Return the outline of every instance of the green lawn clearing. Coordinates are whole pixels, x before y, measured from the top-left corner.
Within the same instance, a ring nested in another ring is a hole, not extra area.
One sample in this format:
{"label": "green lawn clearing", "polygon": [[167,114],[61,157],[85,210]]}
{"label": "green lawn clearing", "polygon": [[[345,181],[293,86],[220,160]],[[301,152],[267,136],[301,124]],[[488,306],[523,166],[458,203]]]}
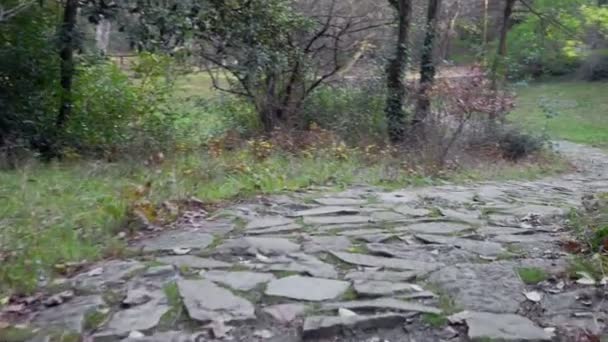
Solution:
{"label": "green lawn clearing", "polygon": [[515,87],[518,94],[517,108],[509,117],[512,122],[523,126],[527,129],[537,133],[546,132],[551,139],[563,139],[586,144],[608,148],[608,82],[583,82],[571,81],[567,82],[533,83]]}

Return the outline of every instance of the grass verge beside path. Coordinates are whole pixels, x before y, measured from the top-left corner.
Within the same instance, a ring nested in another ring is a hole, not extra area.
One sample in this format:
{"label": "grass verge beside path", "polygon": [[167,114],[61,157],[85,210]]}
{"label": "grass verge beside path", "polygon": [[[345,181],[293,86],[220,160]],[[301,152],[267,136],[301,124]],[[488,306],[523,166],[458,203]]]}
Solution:
{"label": "grass verge beside path", "polygon": [[[516,110],[509,115],[510,120],[535,133],[545,132],[553,139],[562,139],[601,147],[608,148],[608,82],[587,82],[566,81],[562,82],[534,83],[524,86],[517,86],[518,100]],[[555,113],[555,117],[547,118],[551,113]]]}
{"label": "grass verge beside path", "polygon": [[[257,160],[246,152],[231,152],[217,158],[205,154],[180,156],[157,167],[148,167],[138,163],[122,163],[80,162],[48,165],[32,164],[16,171],[0,171],[0,292],[32,292],[38,285],[39,279],[50,279],[59,266],[70,262],[93,261],[106,256],[118,255],[123,251],[124,242],[117,239],[118,232],[125,230],[129,209],[133,204],[133,194],[148,183],[142,199],[156,206],[166,200],[194,196],[208,203],[245,198],[258,194],[268,194],[301,189],[314,185],[329,185],[339,188],[354,184],[380,185],[389,188],[399,188],[415,185],[429,185],[440,179],[404,171],[396,160],[370,162],[355,154],[340,158],[330,154],[321,154],[305,157],[271,155],[266,160]],[[532,178],[562,171],[561,164],[553,161],[541,161],[542,167],[537,162],[500,166],[511,178]],[[489,172],[487,165],[478,165],[474,169],[443,175],[440,180],[466,181],[499,178],[500,170]]]}

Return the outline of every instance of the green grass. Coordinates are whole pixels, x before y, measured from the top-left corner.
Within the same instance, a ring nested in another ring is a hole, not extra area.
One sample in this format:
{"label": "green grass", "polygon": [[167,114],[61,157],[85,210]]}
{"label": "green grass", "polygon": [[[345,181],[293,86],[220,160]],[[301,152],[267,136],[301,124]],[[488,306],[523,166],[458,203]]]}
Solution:
{"label": "green grass", "polygon": [[[339,189],[354,184],[377,185],[387,189],[434,184],[438,179],[419,174],[407,173],[401,166],[402,160],[388,158],[370,163],[360,154],[348,150],[346,158],[339,158],[331,149],[318,151],[309,156],[294,156],[277,152],[261,162],[245,150],[227,151],[219,158],[212,157],[207,153],[196,150],[173,156],[158,167],[147,167],[135,161],[112,163],[78,161],[43,165],[32,163],[16,170],[0,172],[0,294],[33,292],[37,287],[39,278],[54,278],[55,266],[70,262],[95,261],[107,256],[115,256],[124,252],[124,242],[115,237],[118,232],[127,230],[129,208],[137,201],[149,201],[153,206],[168,200],[194,196],[208,203],[247,198],[257,194],[268,194],[302,189],[314,185],[327,185]],[[563,161],[554,157],[541,156],[537,159],[518,164],[485,162],[442,176],[441,180],[462,181],[494,179],[530,179],[563,171],[566,167]],[[241,126],[252,126],[246,106],[234,103],[224,110],[218,110],[222,105],[204,107],[196,122],[183,122],[184,127],[180,132],[190,131],[198,132],[197,136],[213,137],[226,128],[225,117],[237,113],[242,116],[231,117]],[[201,96],[215,96],[205,92],[210,86],[209,76],[203,73],[181,77],[177,84],[178,97]],[[142,197],[133,199],[134,190],[149,182],[151,186]],[[194,101],[184,101],[184,106],[191,105]]]}
{"label": "green grass", "polygon": [[[175,84],[175,93],[177,97],[182,98],[194,97],[211,98],[216,96],[222,91],[220,91],[214,87],[212,79],[207,72],[198,72],[178,77]],[[217,79],[220,87],[228,87],[228,83],[224,75],[220,75]]]}
{"label": "green grass", "polygon": [[84,319],[84,323],[83,323],[85,331],[92,331],[98,328],[105,322],[108,317],[109,313],[104,313],[96,311],[93,311],[86,314]]}
{"label": "green grass", "polygon": [[36,335],[31,329],[22,328],[8,327],[4,329],[0,329],[0,341],[7,342],[24,342],[28,341]]}
{"label": "green grass", "polygon": [[445,326],[448,324],[448,320],[446,316],[441,314],[438,314],[426,313],[422,315],[422,321],[427,324],[433,327],[438,328]]}
{"label": "green grass", "polygon": [[349,287],[342,295],[340,298],[341,300],[346,301],[353,301],[358,299],[358,295],[356,291],[351,287]]}
{"label": "green grass", "polygon": [[179,289],[175,281],[164,286],[163,290],[167,299],[170,308],[161,318],[159,324],[158,329],[162,331],[166,330],[170,330],[174,328],[177,322],[184,318],[184,314],[185,312],[181,296],[179,292]]}
{"label": "green grass", "polygon": [[531,180],[562,173],[568,171],[571,167],[568,161],[555,154],[544,151],[523,161],[515,162],[500,160],[489,163],[483,163],[477,167],[471,167],[461,171],[451,176],[451,179],[457,182],[473,181],[494,180],[498,181],[503,180]]}
{"label": "green grass", "polygon": [[[354,184],[370,184],[393,188],[433,184],[433,179],[394,168],[400,164],[390,160],[368,163],[353,152],[345,159],[336,158],[330,151],[319,151],[309,156],[293,156],[277,153],[264,160],[257,160],[245,150],[224,153],[222,157],[215,158],[203,152],[180,155],[170,158],[159,167],[148,167],[136,162],[122,162],[110,164],[101,162],[79,162],[48,164],[33,163],[16,170],[0,172],[0,274],[0,293],[27,293],[36,290],[39,277],[53,278],[55,266],[74,261],[94,261],[106,256],[117,256],[124,251],[124,242],[116,238],[118,232],[128,230],[127,219],[129,208],[136,202],[150,202],[152,207],[168,200],[194,196],[210,204],[257,195],[299,190],[314,185],[329,185],[339,189]],[[152,185],[137,197],[135,191],[148,182]]]}
{"label": "green grass", "polygon": [[369,250],[367,249],[366,245],[362,244],[358,244],[350,247],[346,250],[350,253],[363,254],[369,254]]}
{"label": "green grass", "polygon": [[[551,138],[569,140],[575,142],[604,147],[608,147],[608,82],[570,82],[532,83],[528,86],[519,86],[515,88],[518,94],[517,108],[508,118],[513,122],[520,124],[533,132],[539,133],[545,130]],[[546,112],[543,107],[549,109],[549,112],[555,112],[556,116],[548,119]]]}
{"label": "green grass", "polygon": [[533,267],[523,267],[517,269],[517,272],[522,281],[527,284],[532,285],[536,284],[547,279],[549,275],[545,271],[539,268]]}
{"label": "green grass", "polygon": [[194,196],[208,203],[215,203],[236,198],[246,198],[259,193],[273,193],[296,190],[313,185],[330,184],[339,188],[350,184],[368,182],[374,183],[398,182],[404,185],[416,184],[417,178],[405,175],[389,179],[382,164],[364,167],[359,159],[338,160],[329,156],[293,157],[275,155],[264,161],[257,161],[243,152],[235,152],[216,159],[205,154],[181,156],[167,161],[160,168],[151,168],[138,163],[126,162],[111,164],[85,162],[41,165],[35,163],[15,171],[0,171],[0,257],[3,261],[0,265],[0,291],[30,292],[36,288],[38,276],[49,277],[55,265],[73,261],[93,261],[121,249],[121,243],[114,236],[126,227],[126,218],[135,190],[150,181],[151,186],[143,197],[138,199],[158,204],[166,200]]}
{"label": "green grass", "polygon": [[580,250],[578,251],[581,255],[576,255],[570,260],[569,271],[571,277],[578,278],[577,272],[585,272],[597,279],[602,279],[608,270],[608,258],[606,255],[606,249],[608,245],[608,193],[597,193],[590,202],[595,204],[588,210],[572,210],[569,215],[569,227],[578,240]]}

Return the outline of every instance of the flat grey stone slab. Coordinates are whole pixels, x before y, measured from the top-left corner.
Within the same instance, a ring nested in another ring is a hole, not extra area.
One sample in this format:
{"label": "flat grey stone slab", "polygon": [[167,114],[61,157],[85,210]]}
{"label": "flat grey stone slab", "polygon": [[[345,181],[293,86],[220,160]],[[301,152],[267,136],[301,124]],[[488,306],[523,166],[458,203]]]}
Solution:
{"label": "flat grey stone slab", "polygon": [[458,203],[465,203],[472,202],[476,194],[472,191],[463,190],[459,190],[451,188],[440,187],[438,188],[430,188],[419,191],[420,196],[425,198],[432,199],[438,199],[449,202]]}
{"label": "flat grey stone slab", "polygon": [[295,217],[315,216],[330,215],[354,215],[359,213],[359,209],[355,208],[336,206],[323,206],[325,207],[320,207],[297,211],[292,215]]}
{"label": "flat grey stone slab", "polygon": [[365,300],[361,300],[338,302],[322,303],[322,309],[329,310],[337,310],[341,308],[350,309],[368,309],[393,310],[403,312],[417,312],[438,314],[442,313],[440,309],[433,307],[391,298],[377,298],[379,299]]}
{"label": "flat grey stone slab", "polygon": [[340,251],[344,251],[348,249],[352,246],[352,242],[347,238],[343,236],[313,236],[306,238],[302,244],[302,248],[305,252],[309,253],[313,253],[324,252],[332,250]]}
{"label": "flat grey stone slab", "polygon": [[578,317],[575,317],[572,313],[564,314],[546,315],[541,318],[543,325],[554,327],[559,327],[565,330],[571,330],[580,331],[580,329],[596,335],[601,335],[605,330],[605,322],[608,321],[608,315],[604,312],[589,312],[589,310],[577,311]]}
{"label": "flat grey stone slab", "polygon": [[[608,305],[600,292],[597,292],[592,286],[571,291],[555,294],[547,295],[543,297],[542,305],[547,315],[566,314],[572,315],[572,313],[579,312],[589,312],[587,311],[599,312],[603,311],[608,313]],[[593,305],[587,305],[587,301],[591,302]],[[580,300],[580,298],[585,298],[586,300]]]}
{"label": "flat grey stone slab", "polygon": [[523,235],[519,234],[517,235],[499,235],[492,238],[492,241],[503,243],[546,243],[557,242],[562,240],[558,237],[547,234],[533,234]]}
{"label": "flat grey stone slab", "polygon": [[350,264],[374,267],[382,267],[388,269],[410,270],[421,271],[430,271],[438,268],[443,265],[436,263],[422,262],[418,261],[393,258],[380,257],[363,254],[340,252],[331,251],[331,254],[343,261]]}
{"label": "flat grey stone slab", "polygon": [[249,230],[244,233],[247,235],[259,235],[272,234],[290,232],[297,231],[302,229],[302,226],[296,223],[293,223],[285,225],[272,227],[259,229],[255,229]]}
{"label": "flat grey stone slab", "polygon": [[255,255],[259,253],[266,255],[282,255],[299,251],[301,246],[285,238],[265,237],[243,237],[241,238],[233,239],[226,241],[215,250],[221,253],[226,253],[238,255]]}
{"label": "flat grey stone slab", "polygon": [[248,230],[260,229],[273,227],[287,225],[296,222],[292,219],[281,216],[270,216],[268,217],[258,217],[253,219],[246,224],[245,229]]}
{"label": "flat grey stone slab", "polygon": [[339,232],[340,235],[347,236],[355,236],[353,237],[368,235],[373,235],[384,234],[387,232],[386,231],[382,229],[372,228],[370,229],[357,229],[347,230]]}
{"label": "flat grey stone slab", "polygon": [[167,332],[159,332],[149,336],[133,338],[126,338],[120,342],[195,342],[200,341],[199,334],[188,334],[183,332],[173,331]]}
{"label": "flat grey stone slab", "polygon": [[514,269],[515,263],[493,262],[489,264],[459,264],[445,267],[431,274],[428,278],[429,282],[438,286],[455,301],[456,305],[464,309],[477,311],[503,313],[514,313],[518,311],[521,302],[526,299],[521,296],[526,287],[519,278]]}
{"label": "flat grey stone slab", "polygon": [[70,282],[75,288],[87,291],[101,292],[107,287],[124,284],[128,278],[132,277],[138,272],[143,272],[145,269],[145,265],[137,261],[129,260],[130,261],[116,260],[112,260],[95,265],[95,270],[99,270],[93,274],[86,272],[80,274],[70,279]]}
{"label": "flat grey stone slab", "polygon": [[467,223],[473,225],[478,225],[483,222],[480,218],[481,212],[477,211],[461,211],[448,208],[442,208],[440,210],[442,214],[444,220],[462,222]]}
{"label": "flat grey stone slab", "polygon": [[441,244],[453,246],[456,246],[465,250],[485,256],[495,257],[506,252],[507,251],[501,244],[490,241],[483,241],[461,238],[441,236],[442,235],[420,234],[416,234],[416,238],[425,242],[435,244]]}
{"label": "flat grey stone slab", "polygon": [[282,323],[289,323],[295,320],[299,316],[305,313],[307,306],[303,304],[296,304],[291,303],[287,304],[281,304],[269,306],[262,310],[276,320]]}
{"label": "flat grey stone slab", "polygon": [[406,222],[412,220],[401,214],[397,213],[393,211],[377,211],[371,213],[371,217],[374,222]]}
{"label": "flat grey stone slab", "polygon": [[415,208],[410,206],[404,205],[400,205],[392,209],[396,212],[400,213],[400,214],[412,217],[423,217],[431,215],[431,211],[427,209],[421,208]]}
{"label": "flat grey stone slab", "polygon": [[108,336],[126,337],[132,330],[143,331],[151,329],[157,326],[162,316],[169,311],[170,307],[167,302],[162,291],[150,293],[151,300],[143,304],[131,307],[127,309],[116,312],[100,334]]}
{"label": "flat grey stone slab", "polygon": [[269,273],[259,273],[243,271],[232,272],[220,271],[208,271],[200,274],[205,279],[210,280],[230,287],[236,290],[245,291],[251,290],[260,285],[276,279],[274,275]]}
{"label": "flat grey stone slab", "polygon": [[414,202],[418,200],[419,198],[418,194],[413,192],[392,192],[390,193],[379,193],[375,194],[378,200],[385,203],[405,203]]}
{"label": "flat grey stone slab", "polygon": [[400,243],[369,243],[365,246],[371,254],[386,256],[408,260],[413,260],[423,262],[450,264],[460,263],[478,259],[478,254],[449,245],[408,245]]}
{"label": "flat grey stone slab", "polygon": [[138,248],[142,248],[144,252],[150,252],[171,251],[179,248],[204,249],[214,242],[214,235],[197,231],[167,231],[156,237],[142,241],[134,246]]}
{"label": "flat grey stone slab", "polygon": [[552,335],[536,325],[531,321],[525,317],[513,314],[499,314],[483,312],[467,312],[465,311],[449,317],[450,321],[465,321],[468,327],[468,335],[471,340],[475,340],[486,339],[494,341],[551,341]]}
{"label": "flat grey stone slab", "polygon": [[350,286],[349,282],[334,280],[319,278],[306,277],[295,275],[271,281],[267,286],[265,293],[266,295],[284,297],[298,300],[315,301],[321,301],[335,298],[343,294]]}
{"label": "flat grey stone slab", "polygon": [[189,315],[192,319],[203,322],[208,322],[214,320],[222,320],[226,322],[246,320],[255,318],[255,307],[247,300],[237,296],[228,290],[222,288],[207,280],[179,280],[177,283],[179,291]]}
{"label": "flat grey stone slab", "polygon": [[375,329],[392,328],[402,324],[406,321],[406,316],[395,314],[382,314],[380,315],[361,315],[345,317],[329,316],[313,316],[305,318],[302,334],[304,339],[313,339],[315,340],[332,337],[339,334],[343,329]]}
{"label": "flat grey stone slab", "polygon": [[126,296],[121,302],[123,306],[131,307],[143,304],[149,302],[155,298],[162,297],[162,292],[160,297],[158,295],[158,291],[159,286],[147,286],[147,284],[137,281],[129,283]]}
{"label": "flat grey stone slab", "polygon": [[159,262],[166,264],[173,265],[177,267],[187,267],[195,269],[210,269],[225,268],[229,268],[233,266],[232,264],[217,260],[209,258],[205,258],[189,255],[184,255],[182,256],[170,256],[162,257],[155,259]]}
{"label": "flat grey stone slab", "polygon": [[311,255],[303,253],[291,253],[290,255],[270,259],[266,265],[254,265],[256,269],[258,268],[263,270],[274,271],[283,271],[296,272],[310,275],[314,277],[329,278],[337,278],[338,274],[333,265],[324,262]]}
{"label": "flat grey stone slab", "polygon": [[375,234],[357,235],[353,236],[353,239],[357,241],[365,242],[370,243],[378,243],[387,241],[393,239],[397,239],[401,238],[398,235],[389,233],[382,233],[380,234]]}
{"label": "flat grey stone slab", "polygon": [[399,282],[405,282],[410,281],[415,279],[423,273],[414,271],[393,272],[391,271],[372,271],[367,270],[363,271],[356,271],[350,272],[345,275],[345,279],[352,280],[376,281]]}
{"label": "flat grey stone slab", "polygon": [[483,235],[493,236],[502,235],[510,235],[531,234],[538,232],[533,229],[529,229],[510,227],[487,226],[476,229],[476,233]]}
{"label": "flat grey stone slab", "polygon": [[88,314],[96,312],[103,308],[105,304],[101,296],[95,295],[91,296],[77,297],[59,306],[46,309],[38,313],[32,322],[33,325],[42,328],[52,328],[80,333],[82,333],[84,328],[85,318]]}
{"label": "flat grey stone slab", "polygon": [[348,224],[367,223],[372,222],[372,218],[368,216],[352,215],[343,215],[341,216],[308,216],[303,219],[304,224],[313,225],[321,225],[344,224]]}
{"label": "flat grey stone slab", "polygon": [[396,231],[401,231],[414,233],[429,234],[439,234],[450,235],[460,233],[467,230],[471,230],[473,228],[466,224],[451,222],[435,222],[419,223],[402,227],[397,228]]}
{"label": "flat grey stone slab", "polygon": [[326,198],[319,198],[314,200],[316,203],[327,206],[354,206],[363,205],[367,203],[367,200],[363,199],[351,198],[345,198],[330,197]]}
{"label": "flat grey stone slab", "polygon": [[504,210],[503,213],[513,215],[518,218],[522,218],[530,214],[540,215],[542,219],[551,219],[562,216],[567,212],[560,207],[540,205],[535,205],[531,204],[515,208]]}
{"label": "flat grey stone slab", "polygon": [[369,280],[360,280],[354,282],[353,286],[355,291],[360,295],[365,296],[384,296],[391,295],[402,292],[414,291],[411,284],[405,283],[387,281]]}
{"label": "flat grey stone slab", "polygon": [[153,266],[148,268],[142,275],[143,277],[150,278],[158,278],[156,277],[165,278],[171,278],[177,275],[177,271],[173,265],[160,265],[158,266]]}

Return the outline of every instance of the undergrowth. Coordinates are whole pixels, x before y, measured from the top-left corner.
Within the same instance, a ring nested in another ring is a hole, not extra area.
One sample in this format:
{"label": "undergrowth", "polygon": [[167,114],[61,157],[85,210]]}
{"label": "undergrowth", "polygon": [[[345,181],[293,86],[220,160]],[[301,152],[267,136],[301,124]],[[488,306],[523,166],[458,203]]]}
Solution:
{"label": "undergrowth", "polygon": [[[129,225],[134,210],[139,210],[151,221],[165,218],[159,209],[163,203],[194,197],[213,207],[236,198],[245,199],[255,195],[294,191],[317,185],[331,186],[337,189],[356,184],[370,184],[389,189],[433,184],[438,181],[467,179],[461,175],[477,171],[463,169],[430,177],[422,171],[405,165],[399,155],[384,154],[338,145],[308,150],[302,153],[278,152],[258,141],[245,148],[219,151],[190,152],[147,162],[125,161],[112,163],[80,161],[45,164],[31,162],[16,170],[0,172],[0,293],[29,293],[53,279],[73,262],[91,262],[106,257],[120,257],[125,251],[125,241],[119,238],[121,232],[132,233],[134,228]],[[480,172],[472,179],[484,179]],[[537,172],[532,170],[526,177]]]}
{"label": "undergrowth", "polygon": [[606,276],[608,269],[608,193],[601,193],[590,196],[586,196],[583,200],[584,210],[577,211],[573,210],[569,213],[568,222],[569,226],[576,236],[578,241],[568,243],[565,247],[577,255],[571,260],[570,267],[570,273],[572,277],[577,277],[581,275],[577,272],[583,272],[592,276],[598,280]]}

